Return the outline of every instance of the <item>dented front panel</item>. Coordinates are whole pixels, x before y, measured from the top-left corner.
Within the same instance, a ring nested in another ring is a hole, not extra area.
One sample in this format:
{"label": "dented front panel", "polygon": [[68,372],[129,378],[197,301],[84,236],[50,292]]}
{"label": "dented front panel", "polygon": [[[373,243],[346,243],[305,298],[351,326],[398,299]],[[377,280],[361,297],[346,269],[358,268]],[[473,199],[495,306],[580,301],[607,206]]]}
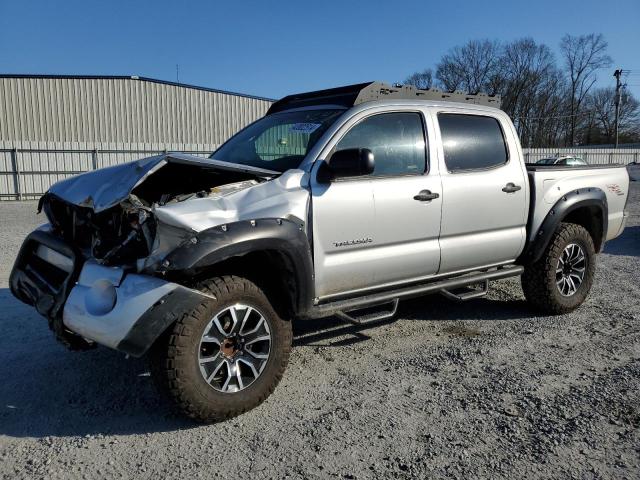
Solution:
{"label": "dented front panel", "polygon": [[82,251],[85,258],[95,259],[100,265],[132,266],[139,272],[155,273],[168,253],[194,239],[195,234],[219,225],[241,221],[265,218],[294,218],[306,224],[308,201],[308,174],[301,170],[290,170],[284,173],[182,154],[171,153],[93,172],[60,182],[52,187],[40,202],[56,231],[66,242]]}
{"label": "dented front panel", "polygon": [[86,339],[137,356],[143,355],[157,337],[185,310],[193,307],[207,298],[205,294],[153,276],[126,273],[123,269],[115,267],[105,267],[88,260],[83,267],[77,283],[72,289],[64,306],[62,318],[65,327]]}
{"label": "dented front panel", "polygon": [[[157,302],[168,293],[179,286],[155,277],[132,274],[125,275],[121,268],[115,270],[89,262],[84,266],[78,282],[70,293],[63,310],[63,322],[66,327],[80,335],[103,345],[115,348],[142,315]],[[121,283],[119,279],[124,277]]]}
{"label": "dented front panel", "polygon": [[154,212],[160,222],[176,227],[184,228],[197,232],[223,224],[246,220],[265,218],[284,218],[295,217],[302,220],[307,219],[307,211],[309,194],[307,188],[309,175],[301,170],[290,170],[273,180],[262,183],[222,196],[212,195],[183,202],[178,202],[155,208]]}
{"label": "dented front panel", "polygon": [[[311,298],[313,268],[307,236],[308,195],[308,172],[292,170],[283,173],[181,154],[166,154],[89,173],[57,183],[42,198],[40,204],[51,223],[46,233],[35,232],[31,235],[12,275],[13,294],[37,308],[49,321],[54,331],[80,343],[94,342],[140,356],[180,313],[204,300],[206,295],[165,279],[164,275],[170,272],[172,278],[191,275],[193,271],[234,253],[245,254],[257,243],[273,251],[280,250],[296,268],[300,308],[304,308],[306,297]],[[25,269],[42,270],[46,267],[54,280],[69,288],[47,287],[36,273],[29,277]]]}

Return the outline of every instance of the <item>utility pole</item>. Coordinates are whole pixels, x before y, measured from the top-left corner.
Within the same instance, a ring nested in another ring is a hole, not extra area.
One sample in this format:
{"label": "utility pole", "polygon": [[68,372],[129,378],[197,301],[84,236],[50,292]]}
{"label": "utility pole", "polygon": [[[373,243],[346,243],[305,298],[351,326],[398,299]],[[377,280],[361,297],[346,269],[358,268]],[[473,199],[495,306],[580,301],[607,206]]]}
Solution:
{"label": "utility pole", "polygon": [[618,140],[619,133],[619,118],[620,114],[621,92],[621,88],[622,84],[620,79],[622,74],[622,69],[617,69],[614,73],[614,77],[616,78],[616,82],[615,99],[614,98],[615,106],[615,148],[618,149],[619,139]]}
{"label": "utility pole", "polygon": [[180,84],[179,77],[179,64],[176,64],[176,83]]}

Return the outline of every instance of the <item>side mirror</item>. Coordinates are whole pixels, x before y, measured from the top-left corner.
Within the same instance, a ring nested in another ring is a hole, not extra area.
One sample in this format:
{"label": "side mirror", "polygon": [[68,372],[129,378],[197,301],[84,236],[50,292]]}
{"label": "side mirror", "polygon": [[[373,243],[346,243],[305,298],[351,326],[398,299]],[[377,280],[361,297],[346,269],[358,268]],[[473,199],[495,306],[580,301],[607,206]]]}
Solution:
{"label": "side mirror", "polygon": [[339,178],[362,176],[372,174],[375,167],[374,156],[370,149],[362,148],[352,148],[337,151],[331,156],[327,164],[327,170],[324,176],[328,181]]}

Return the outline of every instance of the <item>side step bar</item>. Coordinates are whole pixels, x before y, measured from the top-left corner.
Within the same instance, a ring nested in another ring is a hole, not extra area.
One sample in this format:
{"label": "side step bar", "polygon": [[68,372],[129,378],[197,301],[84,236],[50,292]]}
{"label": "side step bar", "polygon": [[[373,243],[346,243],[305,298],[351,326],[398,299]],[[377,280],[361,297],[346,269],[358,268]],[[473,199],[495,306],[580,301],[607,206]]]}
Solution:
{"label": "side step bar", "polygon": [[478,289],[474,289],[469,287],[465,287],[465,291],[458,293],[453,292],[447,289],[442,289],[439,293],[447,298],[458,302],[462,302],[481,297],[486,296],[488,292],[489,288],[489,280],[485,280],[482,283],[482,288]]}
{"label": "side step bar", "polygon": [[[379,322],[393,318],[396,314],[399,302],[398,297],[391,302],[392,306],[390,311],[370,315],[360,316],[356,316],[352,315],[347,312],[340,311],[335,313],[337,317],[349,323],[356,325],[366,325]],[[366,308],[372,308],[378,305],[374,305],[369,307],[363,307]]]}
{"label": "side step bar", "polygon": [[[429,283],[413,285],[392,290],[388,290],[363,296],[334,301],[313,306],[305,316],[309,318],[321,318],[346,312],[370,307],[399,300],[417,297],[431,293],[443,293],[447,296],[451,295],[458,300],[466,300],[484,295],[489,281],[502,279],[522,275],[524,267],[513,265],[504,267],[489,271],[477,272],[456,277],[433,281]],[[450,290],[480,283],[484,284],[485,288],[457,295],[450,292]]]}

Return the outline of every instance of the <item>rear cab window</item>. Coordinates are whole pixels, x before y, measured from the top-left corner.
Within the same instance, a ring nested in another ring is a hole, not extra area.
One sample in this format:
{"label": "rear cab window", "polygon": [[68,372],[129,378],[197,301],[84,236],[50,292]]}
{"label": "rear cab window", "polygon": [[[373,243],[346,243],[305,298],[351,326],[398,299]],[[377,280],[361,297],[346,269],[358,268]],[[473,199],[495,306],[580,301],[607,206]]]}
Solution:
{"label": "rear cab window", "polygon": [[445,163],[449,172],[457,172],[473,170],[481,170],[498,167],[508,162],[508,150],[502,129],[499,122],[496,118],[488,116],[452,113],[437,113],[444,153]]}

